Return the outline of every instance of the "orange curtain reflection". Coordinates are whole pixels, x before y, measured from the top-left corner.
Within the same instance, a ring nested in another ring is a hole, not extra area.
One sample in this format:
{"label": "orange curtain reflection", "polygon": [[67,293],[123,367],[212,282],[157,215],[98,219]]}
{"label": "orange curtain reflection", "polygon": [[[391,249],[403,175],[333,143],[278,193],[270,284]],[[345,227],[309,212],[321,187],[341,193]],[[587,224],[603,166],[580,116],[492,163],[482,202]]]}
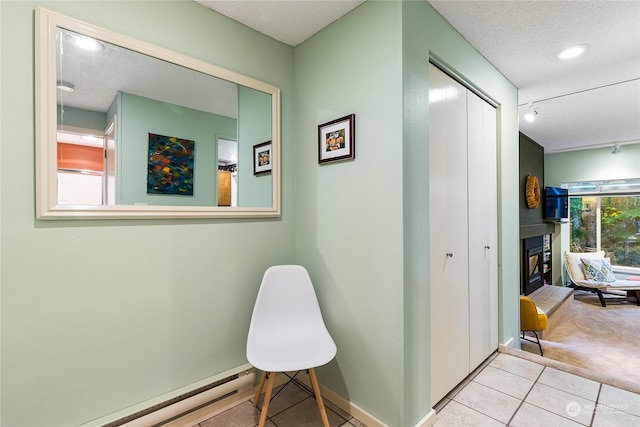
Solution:
{"label": "orange curtain reflection", "polygon": [[97,171],[103,171],[103,149],[100,147],[93,147],[81,145],[58,142],[57,147],[57,163],[59,169],[75,169]]}

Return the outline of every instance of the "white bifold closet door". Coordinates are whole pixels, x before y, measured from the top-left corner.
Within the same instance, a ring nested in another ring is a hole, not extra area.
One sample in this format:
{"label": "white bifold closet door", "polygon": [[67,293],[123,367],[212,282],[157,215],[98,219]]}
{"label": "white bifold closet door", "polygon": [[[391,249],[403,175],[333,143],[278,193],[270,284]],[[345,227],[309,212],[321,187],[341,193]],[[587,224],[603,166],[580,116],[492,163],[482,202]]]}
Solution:
{"label": "white bifold closet door", "polygon": [[469,276],[470,348],[470,370],[476,369],[498,346],[498,323],[497,232],[497,194],[496,109],[471,92],[467,90],[468,114],[468,160],[469,242]]}
{"label": "white bifold closet door", "polygon": [[441,399],[497,348],[497,210],[496,147],[496,110],[464,86],[431,64],[429,68],[430,103],[429,108],[430,226],[431,362],[431,399],[433,405]]}

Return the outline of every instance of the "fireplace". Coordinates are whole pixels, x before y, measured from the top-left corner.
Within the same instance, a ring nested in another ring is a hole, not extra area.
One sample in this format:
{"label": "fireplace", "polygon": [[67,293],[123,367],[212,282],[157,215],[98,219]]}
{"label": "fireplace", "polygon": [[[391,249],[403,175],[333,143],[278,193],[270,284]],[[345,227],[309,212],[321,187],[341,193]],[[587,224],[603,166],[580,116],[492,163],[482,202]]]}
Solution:
{"label": "fireplace", "polygon": [[536,236],[523,239],[522,258],[522,263],[521,294],[528,295],[544,285],[543,275],[544,253],[543,248],[543,236]]}

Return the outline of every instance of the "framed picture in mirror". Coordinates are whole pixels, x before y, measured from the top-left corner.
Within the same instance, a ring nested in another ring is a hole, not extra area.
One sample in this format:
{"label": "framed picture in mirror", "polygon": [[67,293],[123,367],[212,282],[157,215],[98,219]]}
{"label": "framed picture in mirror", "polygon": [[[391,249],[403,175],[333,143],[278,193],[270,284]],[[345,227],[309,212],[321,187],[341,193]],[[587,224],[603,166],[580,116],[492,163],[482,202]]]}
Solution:
{"label": "framed picture in mirror", "polygon": [[272,145],[271,140],[263,143],[259,144],[253,146],[254,170],[254,175],[259,175],[271,172],[272,168]]}

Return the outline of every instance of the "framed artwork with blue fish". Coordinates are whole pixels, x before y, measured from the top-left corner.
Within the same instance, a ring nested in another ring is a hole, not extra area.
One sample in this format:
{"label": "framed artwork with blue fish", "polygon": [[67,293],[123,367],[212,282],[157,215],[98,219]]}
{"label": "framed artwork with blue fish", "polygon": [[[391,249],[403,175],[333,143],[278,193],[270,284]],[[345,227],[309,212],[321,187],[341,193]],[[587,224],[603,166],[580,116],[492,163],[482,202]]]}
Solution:
{"label": "framed artwork with blue fish", "polygon": [[149,133],[148,154],[147,194],[154,194],[177,195],[193,196],[194,154],[195,145],[194,141]]}

